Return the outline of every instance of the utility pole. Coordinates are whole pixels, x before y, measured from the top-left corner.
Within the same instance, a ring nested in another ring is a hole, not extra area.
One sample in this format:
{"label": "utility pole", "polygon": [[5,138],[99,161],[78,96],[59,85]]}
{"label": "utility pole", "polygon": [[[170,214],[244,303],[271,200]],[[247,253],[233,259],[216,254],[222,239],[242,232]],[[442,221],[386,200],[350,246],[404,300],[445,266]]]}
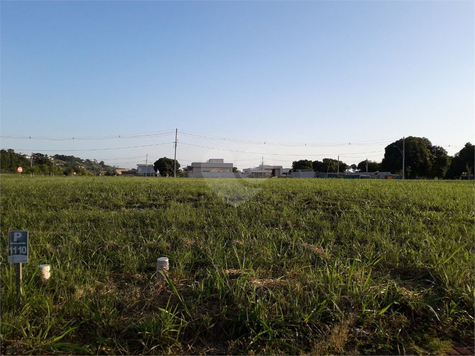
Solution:
{"label": "utility pole", "polygon": [[33,175],[33,171],[32,169],[33,163],[33,153],[32,151],[30,158],[30,168],[31,166],[30,177],[34,176]]}
{"label": "utility pole", "polygon": [[261,178],[264,178],[264,158],[262,157],[261,172]]}
{"label": "utility pole", "polygon": [[403,148],[402,152],[401,150],[398,146],[394,145],[393,147],[396,147],[399,151],[402,156],[402,178],[404,181],[405,177],[405,137],[403,137]]}
{"label": "utility pole", "polygon": [[337,174],[339,178],[339,155],[338,157],[338,161],[337,170]]}
{"label": "utility pole", "polygon": [[403,137],[403,181],[405,178],[405,137]]}
{"label": "utility pole", "polygon": [[176,178],[176,159],[177,143],[177,128],[176,130],[175,136],[174,149],[174,178]]}
{"label": "utility pole", "polygon": [[148,154],[146,154],[146,164],[145,171],[145,175],[148,176]]}

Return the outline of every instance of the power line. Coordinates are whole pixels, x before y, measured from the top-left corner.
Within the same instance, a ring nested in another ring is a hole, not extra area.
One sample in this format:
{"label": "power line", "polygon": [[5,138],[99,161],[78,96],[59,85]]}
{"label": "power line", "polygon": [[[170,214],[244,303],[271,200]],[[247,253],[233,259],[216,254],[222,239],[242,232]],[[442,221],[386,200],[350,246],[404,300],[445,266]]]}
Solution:
{"label": "power line", "polygon": [[[262,155],[285,156],[330,156],[335,155],[335,153],[329,154],[325,154],[301,153],[297,154],[285,153],[278,153],[258,152],[254,152],[235,150],[221,148],[206,146],[187,143],[181,141],[181,144],[208,149],[225,151],[232,152],[250,154]],[[352,155],[359,155],[380,152],[378,151],[370,151],[368,152],[349,153],[345,153],[339,154],[344,157]]]}
{"label": "power line", "polygon": [[295,143],[275,142],[263,141],[240,139],[223,137],[203,134],[195,133],[184,131],[180,131],[180,134],[188,137],[200,139],[225,141],[229,142],[262,145],[280,146],[291,147],[330,147],[351,146],[349,145],[358,146],[374,146],[384,144],[390,142],[395,141],[395,139],[384,139],[364,141],[352,142],[339,143],[333,144],[311,143]]}
{"label": "power line", "polygon": [[17,148],[14,150],[22,151],[53,152],[75,152],[96,151],[117,150],[126,149],[130,149],[148,147],[158,146],[173,143],[175,142],[166,142],[164,143],[153,144],[145,145],[132,146],[124,147],[118,147],[104,148],[82,149],[71,149],[65,150],[53,149],[55,150],[41,149],[42,150],[37,149],[31,150],[32,149]]}
{"label": "power line", "polygon": [[8,139],[29,140],[52,141],[69,141],[92,140],[101,140],[124,139],[151,138],[166,136],[170,135],[174,133],[174,131],[163,131],[161,132],[152,133],[134,134],[117,135],[103,136],[95,136],[73,137],[54,137],[32,136],[24,136],[4,135],[0,135],[0,138]]}
{"label": "power line", "polygon": [[[353,145],[354,146],[374,146],[383,144],[394,141],[396,139],[384,139],[363,141],[338,143],[333,144],[313,143],[298,143],[278,142],[262,141],[224,137],[206,134],[196,133],[185,131],[180,131],[180,134],[192,138],[206,140],[217,140],[238,143],[273,146],[296,147],[340,147]],[[121,139],[142,139],[162,137],[176,134],[176,130],[169,130],[157,132],[136,134],[127,134],[103,136],[61,137],[27,136],[4,135],[0,135],[0,138],[8,139],[27,140],[52,141],[75,141],[88,140],[93,141]]]}
{"label": "power line", "polygon": [[[145,139],[169,136],[175,134],[175,140],[171,142],[158,143],[154,144],[118,147],[79,149],[60,149],[32,150],[39,152],[81,152],[102,151],[132,149],[138,148],[153,147],[170,144],[173,144],[175,151],[175,156],[178,142],[177,136],[178,130],[174,130],[137,134],[98,136],[70,137],[62,137],[21,136],[1,135],[0,138],[6,138],[24,140],[67,141],[93,140],[134,139]],[[335,147],[364,146],[380,146],[387,143],[391,140],[375,140],[355,142],[330,144],[314,143],[291,143],[250,140],[230,138],[184,131],[179,134],[193,139],[218,141],[244,144],[249,145],[260,145],[280,147],[309,148],[319,148],[323,147],[330,148]],[[185,145],[207,149],[261,156],[299,157],[333,157],[338,153],[280,153],[259,152],[229,149],[218,147],[214,147],[183,142],[179,142]],[[360,152],[344,153],[338,152],[340,156],[349,158],[361,156],[364,157],[376,157],[376,155],[367,155],[374,153],[381,155],[381,151],[371,151],[367,152]],[[144,156],[133,156],[130,157],[103,159],[109,161],[121,161],[120,164],[130,163],[133,158],[138,160]],[[250,162],[254,159],[242,159],[232,161]],[[33,151],[30,149],[16,149],[22,151]],[[184,160],[186,161],[193,162],[193,160]]]}
{"label": "power line", "polygon": [[[143,155],[139,155],[141,156],[124,157],[118,158],[107,158],[108,161],[119,160],[137,159],[139,159],[143,157]],[[107,159],[105,159],[98,159],[96,160],[103,161]]]}

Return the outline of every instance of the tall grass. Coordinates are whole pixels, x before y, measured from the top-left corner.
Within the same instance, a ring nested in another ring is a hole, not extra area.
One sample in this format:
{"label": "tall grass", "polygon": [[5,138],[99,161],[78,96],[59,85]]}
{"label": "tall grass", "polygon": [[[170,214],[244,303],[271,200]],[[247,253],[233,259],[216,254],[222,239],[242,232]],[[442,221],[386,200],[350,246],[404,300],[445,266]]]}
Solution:
{"label": "tall grass", "polygon": [[[285,180],[273,179],[258,182],[233,180],[174,179],[105,177],[17,178],[3,176],[1,180],[2,255],[1,284],[3,353],[152,354],[232,353],[337,354],[445,353],[453,342],[473,338],[474,186],[470,182],[426,181]],[[8,230],[28,230],[30,234],[30,262],[24,265],[22,308],[17,313],[13,266],[6,263],[6,239]],[[170,257],[170,271],[167,280],[158,280],[156,273],[156,259],[162,256]],[[44,286],[37,277],[38,265],[51,263],[53,276]],[[233,188],[238,183],[243,191]]]}

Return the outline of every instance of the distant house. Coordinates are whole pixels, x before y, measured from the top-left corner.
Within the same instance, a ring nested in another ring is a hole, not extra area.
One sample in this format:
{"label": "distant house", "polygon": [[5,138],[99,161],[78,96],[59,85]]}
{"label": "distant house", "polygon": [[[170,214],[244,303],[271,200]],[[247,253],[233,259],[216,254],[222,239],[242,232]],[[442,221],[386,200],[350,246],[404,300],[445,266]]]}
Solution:
{"label": "distant house", "polygon": [[206,162],[194,162],[189,166],[187,168],[187,173],[188,177],[221,178],[229,178],[242,177],[241,173],[233,173],[233,163],[225,163],[223,159],[210,159]]}
{"label": "distant house", "polygon": [[248,174],[252,176],[253,177],[268,177],[272,176],[279,177],[283,175],[284,170],[282,166],[264,165],[262,165],[257,167],[244,169],[243,172]]}
{"label": "distant house", "polygon": [[130,171],[129,169],[123,168],[117,168],[115,171],[117,175],[121,175],[126,174],[124,173]]}
{"label": "distant house", "polygon": [[224,163],[224,159],[209,159],[208,161],[203,163],[201,162],[193,162],[191,166],[193,173],[211,173],[209,172],[218,173],[216,172],[223,173],[231,173],[233,169],[233,163]]}
{"label": "distant house", "polygon": [[154,170],[154,169],[153,165],[149,164],[137,164],[137,173],[140,174],[151,175],[155,175],[156,173]]}
{"label": "distant house", "polygon": [[137,174],[137,170],[135,169],[127,170],[129,169],[124,169],[122,170],[120,169],[116,171],[120,176],[132,176]]}

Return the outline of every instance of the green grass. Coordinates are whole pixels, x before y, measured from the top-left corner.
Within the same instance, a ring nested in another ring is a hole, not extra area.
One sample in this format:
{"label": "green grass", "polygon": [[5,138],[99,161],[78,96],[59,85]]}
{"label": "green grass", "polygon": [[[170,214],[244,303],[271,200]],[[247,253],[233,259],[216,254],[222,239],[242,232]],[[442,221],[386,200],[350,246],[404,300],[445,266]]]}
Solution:
{"label": "green grass", "polygon": [[[20,178],[2,175],[1,182],[1,306],[2,354],[305,354],[445,354],[453,343],[473,338],[474,264],[474,208],[475,190],[472,182],[450,181],[396,181],[317,179],[221,180],[102,177]],[[8,230],[28,230],[30,234],[30,262],[24,265],[22,308],[17,312],[14,268],[6,262],[6,243]],[[156,274],[156,258],[170,257],[169,277],[161,282]],[[38,265],[48,262],[52,267],[52,277],[45,286],[38,278]]]}

